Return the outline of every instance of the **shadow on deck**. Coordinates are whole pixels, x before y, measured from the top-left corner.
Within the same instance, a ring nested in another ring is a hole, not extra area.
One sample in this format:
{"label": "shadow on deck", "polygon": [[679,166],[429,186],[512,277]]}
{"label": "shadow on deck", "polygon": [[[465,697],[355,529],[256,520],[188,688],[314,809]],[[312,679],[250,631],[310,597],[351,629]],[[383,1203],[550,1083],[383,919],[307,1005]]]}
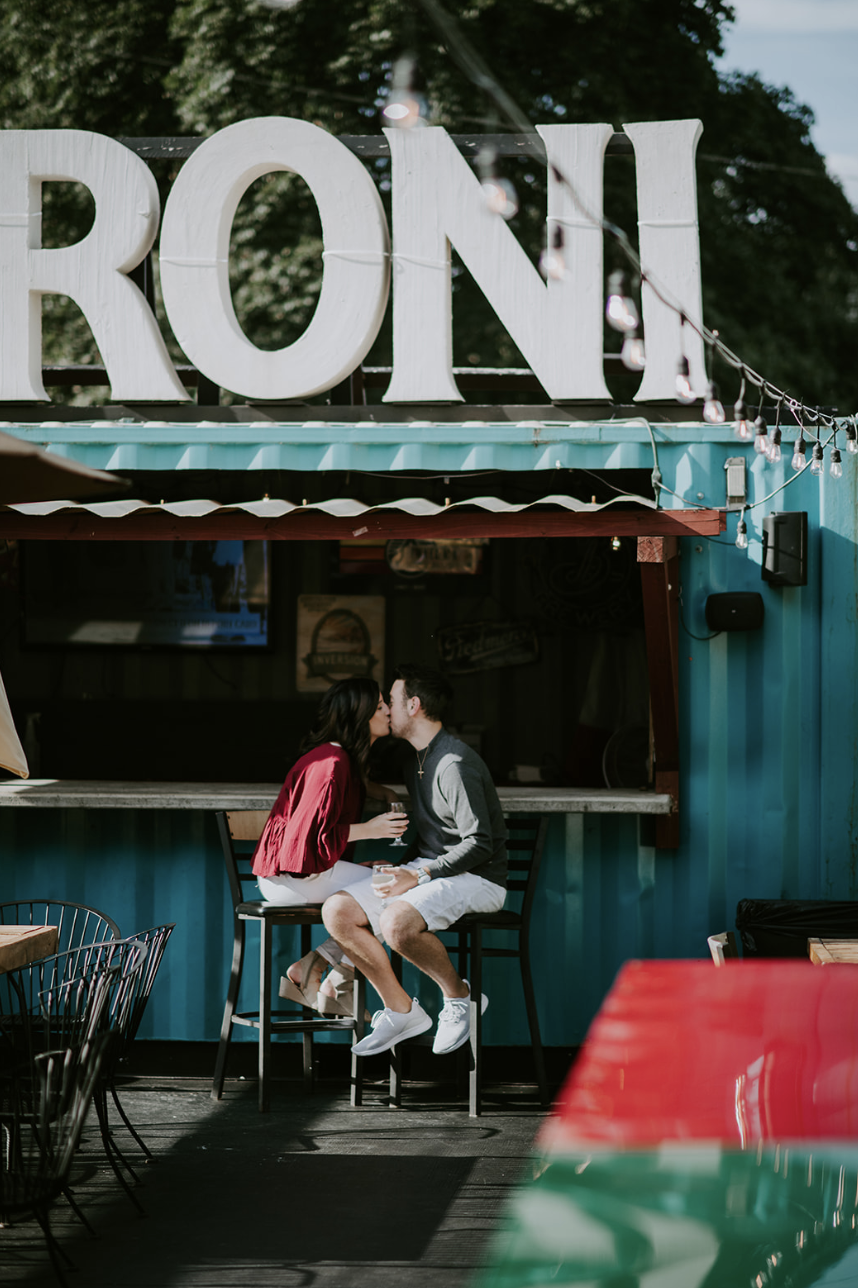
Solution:
{"label": "shadow on deck", "polygon": [[[53,1228],[78,1269],[68,1274],[74,1288],[292,1288],[384,1288],[406,1284],[413,1288],[454,1288],[469,1282],[513,1186],[525,1175],[533,1138],[544,1115],[531,1085],[487,1085],[484,1116],[470,1119],[452,1083],[408,1082],[399,1111],[388,1106],[385,1082],[369,1083],[363,1108],[350,1109],[345,1080],[321,1079],[314,1094],[305,1095],[297,1078],[275,1080],[270,1114],[258,1114],[254,1079],[228,1078],[222,1102],[210,1100],[210,1078],[147,1075],[127,1079],[121,1094],[129,1116],[156,1156],[156,1165],[137,1165],[139,1150],[127,1149],[142,1182],[135,1191],[147,1214],[140,1218],[108,1169],[95,1124],[88,1125],[73,1176],[73,1192],[99,1236],[92,1240],[62,1200],[56,1205]],[[34,1288],[56,1288],[42,1236],[34,1220],[0,1231],[0,1280]],[[124,1131],[116,1134],[124,1150]]]}

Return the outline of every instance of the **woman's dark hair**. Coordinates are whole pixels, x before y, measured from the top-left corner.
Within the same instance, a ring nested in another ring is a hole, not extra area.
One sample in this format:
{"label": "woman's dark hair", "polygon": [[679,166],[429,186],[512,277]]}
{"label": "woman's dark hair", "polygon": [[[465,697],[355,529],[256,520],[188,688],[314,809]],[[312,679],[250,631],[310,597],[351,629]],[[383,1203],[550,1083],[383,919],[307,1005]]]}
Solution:
{"label": "woman's dark hair", "polygon": [[378,706],[380,691],[377,682],[371,679],[351,677],[334,683],[322,697],[318,710],[315,723],[303,741],[301,751],[306,752],[326,742],[339,742],[348,752],[362,774],[366,771],[371,744],[369,723]]}

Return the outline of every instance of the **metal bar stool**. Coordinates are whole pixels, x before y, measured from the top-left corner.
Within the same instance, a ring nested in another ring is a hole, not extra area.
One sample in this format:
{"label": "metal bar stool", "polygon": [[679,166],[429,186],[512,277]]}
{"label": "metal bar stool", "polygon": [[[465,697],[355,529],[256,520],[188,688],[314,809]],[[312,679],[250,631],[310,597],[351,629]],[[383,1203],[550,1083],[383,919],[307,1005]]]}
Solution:
{"label": "metal bar stool", "polygon": [[[269,812],[264,810],[217,811],[216,817],[233,905],[234,935],[232,965],[211,1092],[212,1099],[219,1100],[222,1095],[229,1044],[234,1024],[258,1030],[258,1106],[260,1112],[268,1112],[270,1105],[270,1051],[272,1034],[301,1033],[303,1040],[303,1072],[305,1089],[313,1089],[313,1034],[325,1030],[354,1031],[358,1040],[363,1034],[366,980],[357,972],[355,982],[355,1008],[353,1017],[323,1017],[302,1007],[301,1013],[271,1009],[272,926],[301,927],[301,955],[310,951],[311,926],[322,924],[321,905],[287,907],[245,898],[245,887],[256,884],[250,868],[252,850],[266,823]],[[259,998],[256,1012],[236,1012],[244,962],[247,922],[256,922],[260,928]],[[360,1061],[352,1057],[351,1104],[360,1105],[362,1096]]]}

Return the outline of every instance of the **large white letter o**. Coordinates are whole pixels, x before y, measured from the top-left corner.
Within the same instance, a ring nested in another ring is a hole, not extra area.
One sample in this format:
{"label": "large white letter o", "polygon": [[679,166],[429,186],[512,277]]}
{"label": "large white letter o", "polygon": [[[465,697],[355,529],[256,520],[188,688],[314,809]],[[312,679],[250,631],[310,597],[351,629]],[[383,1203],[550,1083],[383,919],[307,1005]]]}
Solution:
{"label": "large white letter o", "polygon": [[[384,315],[389,285],[389,235],[383,207],[372,179],[354,155],[332,135],[309,123],[289,118],[271,117],[242,121],[224,129],[202,144],[184,165],[170,193],[163,216],[160,249],[161,282],[165,308],[175,336],[190,361],[213,382],[243,396],[264,399],[306,398],[335,386],[362,361],[376,337]],[[277,351],[261,351],[246,338],[236,318],[229,285],[228,261],[231,226],[241,197],[255,179],[274,171],[296,172],[309,186],[319,210],[326,253],[321,293],[312,321],[301,338]]]}

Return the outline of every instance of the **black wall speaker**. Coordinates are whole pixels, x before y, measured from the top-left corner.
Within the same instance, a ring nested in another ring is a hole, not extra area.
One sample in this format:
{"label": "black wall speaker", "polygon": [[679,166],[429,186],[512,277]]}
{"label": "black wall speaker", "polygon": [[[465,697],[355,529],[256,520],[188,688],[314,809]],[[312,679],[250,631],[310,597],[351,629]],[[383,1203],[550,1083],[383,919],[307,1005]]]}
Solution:
{"label": "black wall speaker", "polygon": [[707,626],[712,631],[744,631],[758,629],[763,625],[764,613],[764,605],[762,597],[758,592],[735,592],[714,594],[707,597],[705,611]]}
{"label": "black wall speaker", "polygon": [[776,586],[803,586],[807,584],[807,512],[774,512],[762,518],[763,544],[761,576],[764,581]]}

